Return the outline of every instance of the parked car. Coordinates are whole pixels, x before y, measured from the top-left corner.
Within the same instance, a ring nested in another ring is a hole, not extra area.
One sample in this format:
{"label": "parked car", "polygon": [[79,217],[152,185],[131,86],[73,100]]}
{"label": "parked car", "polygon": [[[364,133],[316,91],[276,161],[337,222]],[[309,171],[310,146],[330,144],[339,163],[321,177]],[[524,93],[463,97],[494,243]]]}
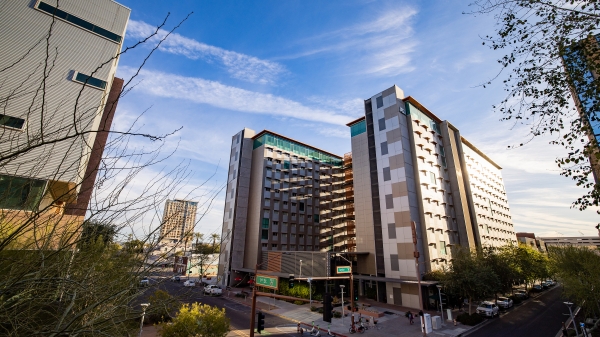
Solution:
{"label": "parked car", "polygon": [[540,285],[534,285],[531,290],[534,292],[541,292],[543,291],[543,287]]}
{"label": "parked car", "polygon": [[149,279],[147,277],[143,277],[140,281],[140,283],[139,283],[141,287],[145,287],[149,286]]}
{"label": "parked car", "polygon": [[209,285],[204,287],[204,294],[214,295],[217,296],[222,294],[222,289],[215,285]]}
{"label": "parked car", "polygon": [[185,281],[183,285],[186,287],[195,287],[195,285],[196,285],[194,280],[189,280]]}
{"label": "parked car", "polygon": [[513,305],[513,300],[509,298],[505,297],[498,297],[497,304],[501,309],[508,309],[512,307]]}
{"label": "parked car", "polygon": [[499,307],[494,303],[490,301],[485,301],[480,303],[476,310],[476,312],[480,315],[488,317],[494,317],[499,315]]}
{"label": "parked car", "polygon": [[548,286],[551,287],[555,286],[556,284],[556,282],[552,280],[547,280],[545,281]]}
{"label": "parked car", "polygon": [[178,282],[182,281],[181,280],[180,276],[173,276],[171,279],[171,281]]}
{"label": "parked car", "polygon": [[529,298],[529,294],[524,290],[518,290],[513,294],[517,297],[518,297],[523,300]]}
{"label": "parked car", "polygon": [[545,290],[549,289],[549,285],[545,282],[541,282],[540,284],[543,290]]}

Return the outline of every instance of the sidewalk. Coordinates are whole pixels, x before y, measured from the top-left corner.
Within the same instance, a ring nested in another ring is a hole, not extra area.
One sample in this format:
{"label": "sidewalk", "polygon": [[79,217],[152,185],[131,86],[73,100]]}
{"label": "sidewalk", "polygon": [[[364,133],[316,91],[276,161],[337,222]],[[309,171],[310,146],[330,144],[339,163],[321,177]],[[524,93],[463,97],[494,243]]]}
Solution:
{"label": "sidewalk", "polygon": [[[326,335],[327,329],[331,329],[331,332],[341,336],[348,336],[351,320],[350,316],[342,318],[332,318],[331,324],[322,320],[322,314],[310,311],[310,304],[298,305],[266,297],[257,297],[257,307],[261,310],[293,321],[296,323],[300,322],[304,328],[311,328],[313,323],[322,330],[322,335]],[[408,308],[373,301],[360,299],[359,304],[370,304],[372,309],[385,313],[383,317],[377,319],[377,329],[372,328],[364,333],[374,337],[383,337],[392,335],[402,337],[423,336],[419,325],[420,320],[416,317],[414,325],[410,325],[407,318],[404,315]],[[450,322],[444,322],[442,329],[435,330],[429,335],[436,336],[457,336],[472,328],[459,323],[456,327]],[[251,297],[245,299],[233,296],[242,290],[234,289],[228,294],[223,294],[226,298],[242,304],[251,305]],[[267,329],[268,332],[279,333],[283,332],[282,329],[289,330],[294,333],[297,331],[295,327],[280,327],[276,328]],[[229,336],[236,336],[234,335],[246,336],[249,330],[232,332]],[[425,311],[433,316],[439,315],[439,313]],[[334,309],[341,312],[341,308],[338,307]],[[410,310],[414,312],[419,312],[411,308]],[[278,331],[269,331],[273,329]]]}

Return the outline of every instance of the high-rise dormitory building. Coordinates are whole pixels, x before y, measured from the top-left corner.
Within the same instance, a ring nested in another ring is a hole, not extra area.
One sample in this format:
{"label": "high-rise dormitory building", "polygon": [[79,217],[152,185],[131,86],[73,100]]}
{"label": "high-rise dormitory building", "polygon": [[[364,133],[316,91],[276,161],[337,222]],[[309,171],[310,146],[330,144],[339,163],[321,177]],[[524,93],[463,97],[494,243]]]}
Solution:
{"label": "high-rise dormitory building", "polygon": [[[418,239],[420,275],[448,265],[454,245],[472,247],[517,244],[501,173],[501,167],[463,137],[455,126],[439,118],[411,97],[405,97],[401,89],[394,86],[365,100],[365,116],[349,123],[352,152],[341,157],[268,131],[259,133],[246,129],[233,136],[222,237],[223,241],[219,273],[225,284],[253,270],[256,262],[263,262],[264,251],[349,251],[357,260],[355,279],[362,295],[366,283],[375,288],[378,301],[417,308],[419,304],[416,267],[414,262],[411,222],[415,222]],[[424,286],[424,302],[429,301],[429,289]]]}
{"label": "high-rise dormitory building", "polygon": [[175,244],[182,243],[186,245],[191,245],[193,238],[193,230],[195,225],[198,202],[193,201],[181,200],[166,200],[163,216],[160,229],[160,235],[162,243],[167,243]]}
{"label": "high-rise dormitory building", "polygon": [[6,1],[0,7],[0,67],[0,92],[2,113],[0,117],[0,156],[5,157],[44,139],[49,144],[34,148],[0,163],[0,208],[4,218],[11,213],[15,216],[40,209],[49,209],[52,213],[80,219],[85,215],[102,153],[104,149],[123,81],[114,77],[118,62],[118,55],[122,47],[130,10],[112,0],[40,0],[36,1]]}

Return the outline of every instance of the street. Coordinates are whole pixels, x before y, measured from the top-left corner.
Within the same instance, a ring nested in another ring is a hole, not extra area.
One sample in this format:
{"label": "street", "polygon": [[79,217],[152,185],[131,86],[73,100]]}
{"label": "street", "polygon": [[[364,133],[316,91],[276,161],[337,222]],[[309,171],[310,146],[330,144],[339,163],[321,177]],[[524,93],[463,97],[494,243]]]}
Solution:
{"label": "street", "polygon": [[[248,336],[251,309],[249,305],[252,302],[250,298],[247,299],[249,306],[229,300],[223,296],[216,297],[203,295],[201,286],[191,287],[184,287],[183,282],[187,279],[183,277],[181,282],[172,282],[168,280],[160,280],[158,287],[179,299],[183,303],[190,303],[197,302],[221,308],[225,308],[226,315],[230,320],[232,333],[242,336]],[[276,330],[282,329],[281,334],[275,333],[270,329],[269,336],[295,336],[297,335],[283,332],[288,331],[293,327],[294,332],[296,325],[294,322],[265,312],[265,328],[272,328]],[[150,290],[144,297],[151,295],[154,290]],[[157,278],[151,278],[151,282],[156,283]]]}
{"label": "street", "polygon": [[492,321],[483,327],[467,335],[474,337],[502,337],[506,336],[517,337],[547,336],[554,337],[561,328],[561,323],[568,319],[568,309],[561,299],[562,290],[559,285],[554,288],[547,291],[540,296],[530,300],[499,318],[492,319]]}

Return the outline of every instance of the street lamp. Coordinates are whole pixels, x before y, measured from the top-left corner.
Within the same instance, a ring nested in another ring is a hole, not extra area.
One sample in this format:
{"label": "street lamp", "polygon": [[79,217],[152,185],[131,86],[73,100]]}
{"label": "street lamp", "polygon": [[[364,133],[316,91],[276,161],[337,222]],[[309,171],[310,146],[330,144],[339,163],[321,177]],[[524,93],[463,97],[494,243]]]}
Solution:
{"label": "street lamp", "polygon": [[342,323],[344,323],[344,291],[345,285],[340,285],[341,290],[342,306]]}
{"label": "street lamp", "polygon": [[443,312],[443,306],[441,294],[441,290],[442,286],[438,284],[435,286],[438,288],[440,303],[440,307],[442,323],[442,325],[444,321]]}
{"label": "street lamp", "polygon": [[[354,292],[353,277],[353,273],[352,262],[341,255],[341,254],[338,253],[333,255],[334,256],[340,257],[349,263],[350,271],[350,275],[349,277],[350,281],[350,285],[351,305],[351,323],[353,327],[354,325],[354,312],[355,308],[354,299]],[[343,301],[342,304],[343,306]]]}
{"label": "street lamp", "polygon": [[299,270],[299,276],[301,279],[302,275],[302,262],[304,261],[300,260],[299,261],[300,265]]}
{"label": "street lamp", "polygon": [[568,302],[564,302],[564,304],[568,306],[570,314],[571,319],[576,333],[576,336],[579,337],[579,335],[575,320],[573,316],[572,310],[571,308],[573,304],[574,303]]}
{"label": "street lamp", "polygon": [[145,314],[147,307],[151,304],[149,303],[142,303],[141,305],[143,312],[141,319],[140,326],[139,337],[143,336],[142,335],[143,325]]}

